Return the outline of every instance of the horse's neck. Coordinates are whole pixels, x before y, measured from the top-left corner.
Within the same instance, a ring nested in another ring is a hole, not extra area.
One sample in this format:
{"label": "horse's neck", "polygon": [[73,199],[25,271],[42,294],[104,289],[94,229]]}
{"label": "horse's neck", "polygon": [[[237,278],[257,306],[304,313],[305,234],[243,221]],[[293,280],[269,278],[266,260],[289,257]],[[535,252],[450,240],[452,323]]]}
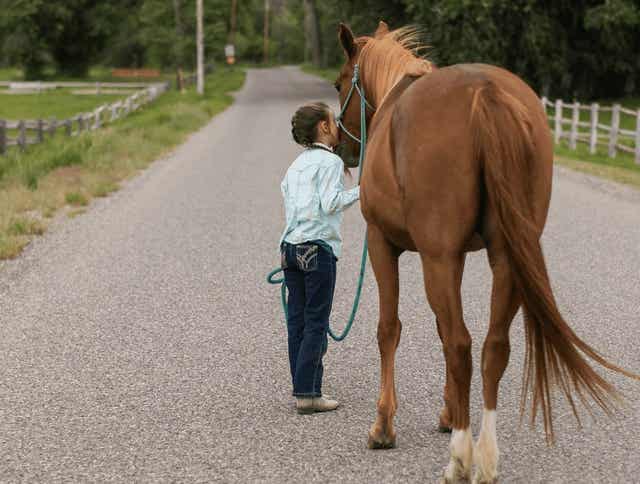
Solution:
{"label": "horse's neck", "polygon": [[369,82],[364,86],[365,92],[365,96],[367,97],[367,101],[377,109],[381,105],[397,83],[405,76],[400,75],[395,79],[373,80],[373,82]]}
{"label": "horse's neck", "polygon": [[391,89],[381,100],[381,104],[376,104],[376,111],[374,121],[371,126],[381,123],[384,124],[390,121],[390,118],[386,115],[392,112],[394,104],[398,101],[407,88],[419,78],[406,75],[396,83],[394,85]]}
{"label": "horse's neck", "polygon": [[365,83],[365,96],[367,100],[375,109],[377,114],[383,106],[386,107],[396,102],[397,100],[407,87],[413,83],[418,77],[401,74],[398,79],[387,80],[386,82],[378,82],[377,85],[373,84],[368,88]]}

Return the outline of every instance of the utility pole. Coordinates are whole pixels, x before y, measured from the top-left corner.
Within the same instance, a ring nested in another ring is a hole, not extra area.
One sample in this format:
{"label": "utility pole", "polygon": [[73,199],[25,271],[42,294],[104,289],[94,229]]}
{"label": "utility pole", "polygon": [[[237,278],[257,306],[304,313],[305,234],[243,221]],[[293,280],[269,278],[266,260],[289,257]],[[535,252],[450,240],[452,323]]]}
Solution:
{"label": "utility pole", "polygon": [[203,0],[197,0],[197,72],[197,90],[198,94],[203,95],[204,93],[204,43],[203,20]]}
{"label": "utility pole", "polygon": [[265,0],[264,17],[264,53],[263,62],[266,64],[269,60],[269,20],[270,0]]}

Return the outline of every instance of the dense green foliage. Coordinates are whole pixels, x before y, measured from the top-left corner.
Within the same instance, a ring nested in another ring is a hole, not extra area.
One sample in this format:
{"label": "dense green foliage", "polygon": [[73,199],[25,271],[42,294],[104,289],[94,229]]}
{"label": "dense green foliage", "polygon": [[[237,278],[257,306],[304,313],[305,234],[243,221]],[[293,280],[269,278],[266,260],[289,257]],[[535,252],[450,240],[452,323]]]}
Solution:
{"label": "dense green foliage", "polygon": [[[371,33],[382,18],[393,28],[415,23],[424,29],[426,42],[433,47],[427,54],[439,65],[467,62],[488,62],[506,67],[527,79],[538,92],[582,99],[627,96],[640,93],[640,5],[637,0],[308,0],[269,0],[271,4],[269,58],[272,62],[295,63],[310,61],[304,3],[315,4],[320,28],[321,65],[338,65],[343,59],[336,37],[339,22],[346,22],[359,34]],[[146,65],[169,68],[180,67],[192,69],[195,59],[195,0],[111,0],[105,3],[86,0],[49,1],[43,0],[0,0],[0,64],[23,65],[27,77],[37,77],[45,66],[54,66],[62,75],[83,74],[92,62],[122,67]],[[235,41],[239,61],[261,61],[263,57],[263,28],[265,0],[237,0],[237,29]],[[231,0],[205,0],[206,49],[208,60],[223,60],[223,46],[229,41]]]}
{"label": "dense green foliage", "polygon": [[346,19],[357,34],[369,33],[375,30],[378,21],[383,18],[393,28],[411,23],[421,26],[426,33],[425,40],[432,48],[428,54],[439,66],[463,62],[486,62],[506,67],[527,79],[538,92],[582,99],[626,96],[640,93],[640,6],[636,0],[438,0],[431,1],[419,0],[350,1],[325,0],[322,8],[325,42],[332,50],[325,55],[329,65],[341,61],[341,53],[334,40],[337,22]]}

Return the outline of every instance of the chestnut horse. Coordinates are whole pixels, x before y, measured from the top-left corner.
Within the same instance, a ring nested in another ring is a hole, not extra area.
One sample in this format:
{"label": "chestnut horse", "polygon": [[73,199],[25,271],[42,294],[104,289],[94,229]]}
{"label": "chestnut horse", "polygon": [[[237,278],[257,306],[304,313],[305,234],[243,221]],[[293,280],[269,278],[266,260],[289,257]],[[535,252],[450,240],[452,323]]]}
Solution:
{"label": "chestnut horse", "polygon": [[[393,419],[398,407],[394,379],[394,355],[400,339],[398,256],[404,251],[417,251],[421,259],[427,299],[435,315],[446,363],[446,379],[440,427],[452,431],[449,463],[445,470],[445,482],[470,479],[472,464],[476,466],[475,482],[493,482],[497,477],[496,407],[499,383],[510,357],[509,327],[518,310],[522,305],[526,334],[526,349],[521,412],[531,389],[532,422],[539,406],[542,410],[545,431],[550,443],[553,438],[550,385],[558,383],[576,413],[572,393],[592,396],[607,412],[616,393],[613,387],[591,368],[584,356],[612,370],[638,378],[605,360],[600,354],[578,338],[559,313],[552,292],[539,240],[546,220],[551,194],[553,148],[546,117],[536,94],[516,75],[492,65],[464,64],[437,69],[416,54],[417,34],[411,27],[390,31],[382,21],[373,37],[355,37],[349,28],[341,24],[339,38],[347,57],[335,84],[343,106],[358,65],[361,85],[370,106],[366,110],[368,140],[361,182],[361,209],[367,224],[369,254],[379,290],[378,344],[381,357],[381,386],[376,419],[369,432],[369,448],[395,447]],[[484,410],[479,438],[474,448],[470,429],[469,398],[472,369],[471,338],[464,322],[460,289],[466,252],[486,248],[493,277],[490,321],[482,352],[482,369]],[[360,99],[357,91],[346,107],[342,122],[348,131],[360,136]],[[359,147],[349,138],[345,139],[354,153]]]}

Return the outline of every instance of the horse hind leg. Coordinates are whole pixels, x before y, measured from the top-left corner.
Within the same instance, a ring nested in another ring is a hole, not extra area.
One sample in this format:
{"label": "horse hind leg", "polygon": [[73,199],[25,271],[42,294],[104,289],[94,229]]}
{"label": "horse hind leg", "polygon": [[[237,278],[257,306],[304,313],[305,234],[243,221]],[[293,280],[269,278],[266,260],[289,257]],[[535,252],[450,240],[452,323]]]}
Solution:
{"label": "horse hind leg", "polygon": [[401,324],[398,315],[399,281],[398,266],[398,252],[385,238],[378,228],[369,224],[367,232],[370,258],[377,282],[379,293],[379,320],[377,336],[381,362],[381,373],[380,394],[377,403],[377,409],[376,418],[369,432],[368,441],[368,447],[374,449],[383,449],[396,447],[396,435],[393,425],[393,420],[398,407],[395,385],[395,353],[400,340]]}
{"label": "horse hind leg", "polygon": [[[450,373],[446,364],[446,355],[445,358],[445,378],[446,378],[444,390],[444,398],[443,396],[444,403],[439,416],[438,430],[442,433],[449,433],[452,431],[451,424],[451,420],[449,406],[450,394]],[[441,323],[436,319],[437,330],[441,341],[444,344],[441,327]],[[443,349],[446,349],[443,345]]]}
{"label": "horse hind leg", "polygon": [[480,433],[474,449],[474,460],[476,471],[473,481],[474,484],[480,484],[497,482],[497,470],[499,454],[496,432],[497,406],[497,399],[500,380],[507,366],[510,352],[509,333],[510,326],[519,306],[519,300],[506,254],[503,249],[497,249],[490,245],[488,249],[489,259],[493,274],[493,281],[491,301],[491,312],[489,329],[482,350],[482,367],[484,408]]}
{"label": "horse hind leg", "polygon": [[447,395],[447,408],[452,429],[452,434],[449,447],[450,451],[450,460],[444,474],[444,482],[451,483],[469,480],[471,475],[473,449],[469,415],[469,395],[472,369],[471,338],[463,320],[462,306],[460,289],[464,264],[464,253],[434,257],[421,253],[426,291],[429,303],[437,319],[442,340],[448,374],[446,391]]}

